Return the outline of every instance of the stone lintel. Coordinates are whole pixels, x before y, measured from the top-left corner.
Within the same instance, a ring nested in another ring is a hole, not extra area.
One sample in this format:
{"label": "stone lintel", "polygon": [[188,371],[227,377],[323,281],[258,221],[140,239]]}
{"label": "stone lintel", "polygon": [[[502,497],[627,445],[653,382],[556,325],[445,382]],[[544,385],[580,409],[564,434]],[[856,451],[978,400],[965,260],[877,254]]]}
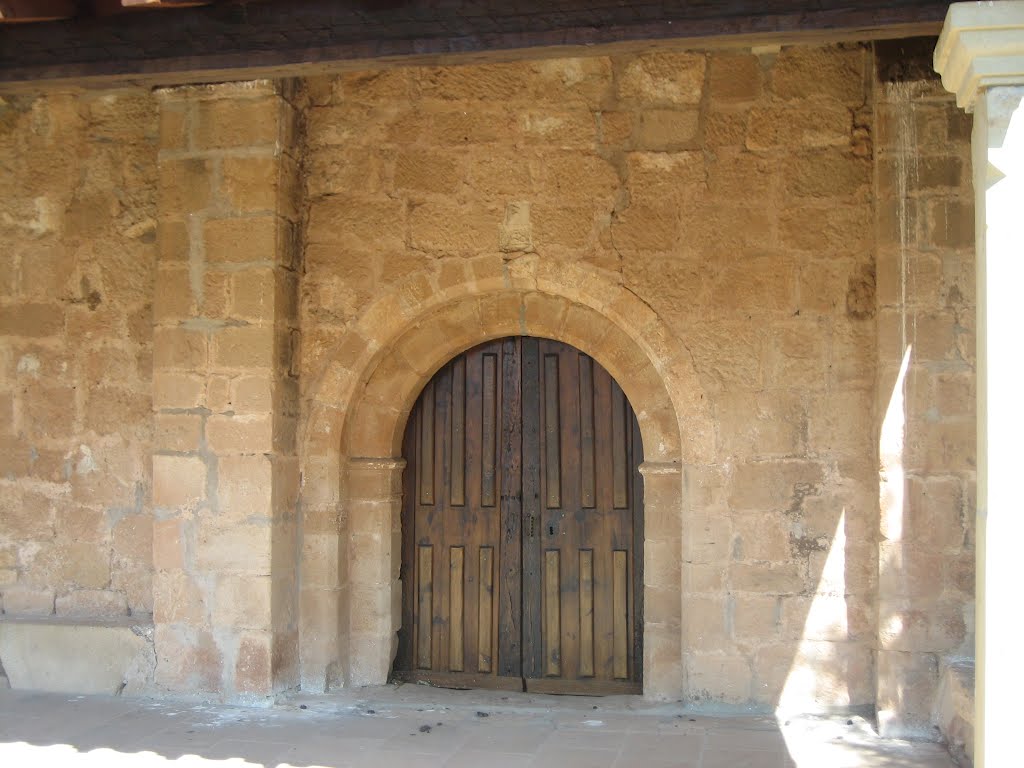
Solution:
{"label": "stone lintel", "polygon": [[964,2],[951,4],[934,55],[934,65],[946,89],[956,94],[958,106],[972,113],[981,89],[995,86],[1024,84],[1024,0],[1004,0],[1000,2]]}

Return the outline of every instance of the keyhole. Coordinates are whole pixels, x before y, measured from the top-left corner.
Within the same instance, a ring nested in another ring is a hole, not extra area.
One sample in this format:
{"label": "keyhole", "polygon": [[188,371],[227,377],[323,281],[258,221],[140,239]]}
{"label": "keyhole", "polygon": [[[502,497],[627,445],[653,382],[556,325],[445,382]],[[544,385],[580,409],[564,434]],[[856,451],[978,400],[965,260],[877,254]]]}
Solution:
{"label": "keyhole", "polygon": [[554,531],[553,526],[549,526],[549,535],[552,536],[554,535]]}

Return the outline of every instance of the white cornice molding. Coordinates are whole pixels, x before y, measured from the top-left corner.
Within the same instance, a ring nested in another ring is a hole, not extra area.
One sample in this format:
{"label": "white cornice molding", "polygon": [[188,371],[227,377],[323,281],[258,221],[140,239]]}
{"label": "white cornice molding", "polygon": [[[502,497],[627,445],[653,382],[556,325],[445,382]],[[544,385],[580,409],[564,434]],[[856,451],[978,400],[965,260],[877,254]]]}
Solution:
{"label": "white cornice molding", "polygon": [[973,110],[980,89],[1000,85],[1024,85],[1024,0],[1002,0],[994,2],[967,2],[955,3],[950,6],[934,55],[934,66],[947,90],[956,94],[958,105],[969,112]]}

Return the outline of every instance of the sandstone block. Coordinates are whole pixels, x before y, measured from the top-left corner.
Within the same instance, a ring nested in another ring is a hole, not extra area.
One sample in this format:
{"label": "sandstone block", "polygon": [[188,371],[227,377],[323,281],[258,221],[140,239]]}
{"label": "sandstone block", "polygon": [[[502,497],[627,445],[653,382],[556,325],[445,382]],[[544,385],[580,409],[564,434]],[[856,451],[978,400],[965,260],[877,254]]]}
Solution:
{"label": "sandstone block", "polygon": [[[402,250],[405,244],[406,218],[406,205],[390,198],[339,194],[311,202],[308,228],[310,244],[328,244],[334,247],[348,248]],[[445,219],[440,223],[450,223],[453,219]]]}
{"label": "sandstone block", "polygon": [[822,466],[816,463],[800,461],[781,462],[758,462],[741,464],[736,467],[732,480],[732,491],[729,498],[730,505],[737,511],[799,510],[803,497],[819,492],[824,476]]}
{"label": "sandstone block", "polygon": [[729,567],[729,578],[734,590],[744,592],[756,592],[768,594],[791,594],[803,592],[806,586],[802,571],[795,563],[777,564],[759,564],[737,563]]}
{"label": "sandstone block", "polygon": [[171,218],[180,218],[192,213],[203,210],[209,205],[211,198],[211,182],[213,170],[213,161],[196,158],[163,160],[159,165],[158,186],[158,209],[162,217]]}
{"label": "sandstone block", "polygon": [[69,593],[56,599],[56,615],[74,618],[102,618],[127,615],[128,607],[124,594],[103,590],[74,590]]}
{"label": "sandstone block", "polygon": [[747,101],[757,99],[761,91],[763,76],[761,65],[757,56],[750,54],[716,53],[709,54],[707,61],[708,78],[707,82],[708,92],[712,102],[724,102]]}
{"label": "sandstone block", "polygon": [[198,375],[180,372],[154,371],[153,378],[153,408],[158,409],[190,409],[202,406],[205,401],[205,387],[204,378]]}
{"label": "sandstone block", "polygon": [[871,167],[868,161],[853,154],[836,150],[819,150],[798,155],[784,167],[784,181],[786,190],[793,198],[845,198],[860,197],[868,193],[871,180]]}
{"label": "sandstone block", "polygon": [[156,571],[153,578],[153,598],[154,620],[158,625],[173,624],[186,624],[201,627],[207,620],[207,600],[203,590],[191,575],[181,570]]}
{"label": "sandstone block", "polygon": [[775,94],[785,99],[815,96],[827,97],[852,106],[861,105],[865,100],[864,72],[867,60],[865,50],[859,47],[843,48],[829,47],[791,46],[785,48],[776,60],[771,76],[771,88]]}
{"label": "sandstone block", "polygon": [[229,205],[239,212],[273,212],[279,208],[279,193],[283,186],[281,177],[282,171],[280,159],[275,157],[245,157],[243,158],[225,158],[222,162],[222,179],[220,190]]}
{"label": "sandstone block", "polygon": [[53,614],[55,600],[54,589],[38,589],[20,585],[6,587],[3,591],[3,605],[5,614],[13,616],[47,616]]}
{"label": "sandstone block", "polygon": [[64,328],[64,315],[62,309],[56,305],[36,303],[23,303],[0,307],[0,335],[13,336],[42,337],[53,336],[62,332]]}
{"label": "sandstone block", "polygon": [[118,434],[125,435],[142,433],[149,434],[149,418],[152,411],[152,402],[149,393],[142,393],[121,387],[105,386],[89,389],[84,411],[84,427],[98,434]]}
{"label": "sandstone block", "polygon": [[677,540],[647,540],[644,545],[644,577],[645,583],[653,586],[674,587],[679,585],[681,576],[679,552],[679,544]]}
{"label": "sandstone block", "polygon": [[461,183],[464,176],[461,159],[451,152],[438,152],[411,148],[400,151],[395,161],[394,182],[396,189],[445,194],[452,194]]}
{"label": "sandstone block", "polygon": [[198,457],[155,455],[153,459],[153,502],[157,507],[176,508],[192,506],[203,500],[206,496],[207,468],[203,460]]}
{"label": "sandstone block", "polygon": [[558,111],[526,109],[520,112],[516,130],[528,143],[549,148],[587,148],[592,147],[596,139],[597,130],[595,118],[589,110]]}
{"label": "sandstone block", "polygon": [[6,492],[0,500],[1,523],[0,528],[4,536],[16,541],[37,539],[48,540],[53,539],[55,520],[55,505],[52,500],[41,494],[33,492],[14,493]]}
{"label": "sandstone block", "polygon": [[212,219],[206,221],[203,228],[205,259],[212,264],[259,262],[274,262],[277,258],[282,223],[274,216],[251,216],[242,218]]}
{"label": "sandstone block", "polygon": [[5,670],[13,688],[80,694],[118,695],[122,691],[135,695],[148,689],[153,671],[152,625],[132,620],[108,620],[103,625],[41,621],[0,622],[0,650]]}
{"label": "sandstone block", "polygon": [[[409,220],[412,247],[441,255],[465,255],[496,250],[498,243],[498,228],[504,217],[504,212],[479,204],[462,206],[445,203],[432,203],[419,204],[411,210]],[[458,222],[458,226],[453,226],[453,222]]]}
{"label": "sandstone block", "polygon": [[192,291],[190,276],[186,268],[159,268],[157,274],[153,311],[154,321],[158,323],[172,323],[189,318],[195,314],[196,306]]}
{"label": "sandstone block", "polygon": [[272,531],[271,526],[266,524],[226,524],[212,520],[201,523],[198,544],[198,565],[203,571],[227,574],[240,573],[256,576],[270,574]]}
{"label": "sandstone block", "polygon": [[699,110],[648,110],[640,113],[638,120],[634,127],[633,142],[637,149],[656,151],[674,151],[699,148]]}
{"label": "sandstone block", "polygon": [[157,686],[169,691],[192,694],[220,692],[222,684],[223,656],[212,635],[207,631],[189,627],[166,625],[156,622],[154,644],[157,659],[154,679]]}
{"label": "sandstone block", "polygon": [[635,251],[669,251],[676,245],[679,235],[679,216],[676,207],[664,204],[645,205],[643,203],[630,206],[612,221],[611,235],[617,248]]}
{"label": "sandstone block", "polygon": [[203,370],[207,364],[208,340],[204,332],[175,328],[160,327],[154,331],[154,365],[164,368],[174,368],[188,370]]}
{"label": "sandstone block", "polygon": [[153,416],[155,430],[154,439],[157,450],[166,451],[183,452],[198,451],[202,432],[202,417],[195,414],[180,414],[158,413]]}
{"label": "sandstone block", "polygon": [[270,378],[262,376],[243,376],[232,380],[230,406],[237,413],[264,413],[272,411],[273,403],[274,385]]}
{"label": "sandstone block", "polygon": [[725,650],[731,647],[732,641],[729,630],[730,611],[725,596],[707,597],[687,597],[685,602],[682,618],[684,625],[683,646],[690,652],[704,652]]}
{"label": "sandstone block", "polygon": [[212,450],[222,455],[237,453],[247,454],[256,453],[270,453],[273,449],[273,417],[269,414],[241,415],[230,416],[214,414],[208,418],[206,426],[207,444]]}
{"label": "sandstone block", "polygon": [[659,152],[631,152],[626,156],[630,201],[654,204],[670,199],[685,199],[706,190],[706,171],[703,153],[694,152],[663,153]]}
{"label": "sandstone block", "polygon": [[799,555],[799,551],[794,551],[794,545],[792,541],[792,528],[788,520],[782,519],[778,513],[736,513],[733,522],[733,554],[739,559],[747,560],[780,562]]}
{"label": "sandstone block", "polygon": [[160,105],[159,124],[159,146],[161,150],[182,150],[187,148],[186,114],[186,108],[184,104],[171,105],[164,103]]}
{"label": "sandstone block", "polygon": [[240,636],[234,672],[234,686],[239,694],[263,697],[272,695],[274,691],[272,672],[273,639],[271,634],[266,632],[245,632]]}
{"label": "sandstone block", "polygon": [[105,511],[94,507],[73,503],[57,503],[57,521],[56,526],[59,536],[72,541],[83,541],[97,544],[106,543],[109,532]]}
{"label": "sandstone block", "polygon": [[274,495],[273,470],[270,459],[264,455],[255,456],[223,456],[218,459],[218,503],[220,514],[225,517],[237,520],[271,520],[274,514],[273,501]]}
{"label": "sandstone block", "polygon": [[753,150],[784,149],[791,152],[795,146],[812,148],[849,146],[853,127],[850,112],[844,105],[835,103],[807,102],[782,106],[756,107],[750,111],[746,147]]}
{"label": "sandstone block", "polygon": [[242,327],[231,327],[220,330],[213,334],[211,359],[215,366],[230,368],[272,368],[274,359],[274,346],[273,329],[266,327],[246,326]]}
{"label": "sandstone block", "polygon": [[918,736],[932,730],[931,722],[933,701],[938,682],[939,671],[936,657],[932,654],[879,650],[877,654],[878,676],[877,704],[880,734],[887,738]]}
{"label": "sandstone block", "polygon": [[688,691],[687,698],[698,701],[709,700],[725,703],[739,704],[749,702],[751,695],[752,673],[749,659],[744,657],[714,654],[715,653],[694,653],[688,655],[686,663]]}
{"label": "sandstone block", "polygon": [[737,148],[745,145],[748,122],[748,116],[745,111],[725,110],[709,111],[705,116],[704,135],[704,144],[708,149],[715,150],[726,147],[731,148]]}
{"label": "sandstone block", "polygon": [[467,185],[478,194],[486,196],[503,197],[527,194],[533,191],[533,181],[529,159],[520,150],[495,148],[478,154],[471,155],[467,171]]}
{"label": "sandstone block", "polygon": [[153,549],[153,522],[151,517],[146,514],[127,515],[117,522],[112,531],[112,553],[115,561],[133,563],[146,564],[152,563]]}
{"label": "sandstone block", "polygon": [[604,215],[599,208],[588,205],[570,205],[539,203],[531,207],[530,251],[535,247],[558,246],[576,249],[584,247],[593,240],[595,231]]}
{"label": "sandstone block", "polygon": [[197,149],[249,148],[260,145],[274,147],[278,142],[282,117],[282,102],[276,97],[266,98],[227,98],[196,102],[194,107],[196,116],[195,139]]}
{"label": "sandstone block", "polygon": [[217,579],[211,614],[212,623],[216,626],[234,629],[267,629],[271,622],[271,580],[269,576],[224,576]]}
{"label": "sandstone block", "polygon": [[704,85],[706,61],[705,55],[693,53],[653,53],[636,57],[627,63],[618,79],[618,98],[652,106],[669,105],[695,105],[700,103]]}
{"label": "sandstone block", "polygon": [[166,520],[154,520],[153,525],[153,548],[152,559],[154,568],[164,570],[179,570],[184,568],[184,521],[177,519],[168,519]]}
{"label": "sandstone block", "polygon": [[509,109],[502,105],[479,104],[475,109],[467,110],[461,106],[455,107],[444,104],[434,105],[427,103],[414,114],[408,114],[387,129],[389,139],[400,142],[412,141],[418,138],[427,145],[452,146],[493,143],[510,134],[515,118]]}

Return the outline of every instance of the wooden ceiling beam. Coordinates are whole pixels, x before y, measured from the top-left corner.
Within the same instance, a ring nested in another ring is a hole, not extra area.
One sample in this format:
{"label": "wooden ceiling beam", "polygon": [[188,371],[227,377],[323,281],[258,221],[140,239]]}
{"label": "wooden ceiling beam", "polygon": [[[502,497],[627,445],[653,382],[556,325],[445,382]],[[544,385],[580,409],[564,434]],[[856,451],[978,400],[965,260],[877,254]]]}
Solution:
{"label": "wooden ceiling beam", "polygon": [[74,17],[78,11],[78,6],[75,0],[1,0],[0,5],[0,22],[13,23],[21,23],[60,20]]}
{"label": "wooden ceiling beam", "polygon": [[176,8],[200,6],[212,4],[213,0],[121,0],[121,5],[125,8],[135,9],[140,8]]}
{"label": "wooden ceiling beam", "polygon": [[[225,0],[173,13],[133,12],[141,8],[180,6],[181,0],[94,0],[92,14],[48,25],[0,25],[0,90],[37,90],[48,85],[111,87],[299,76],[356,68],[536,57],[587,55],[597,46],[610,53],[670,48],[704,49],[888,39],[938,35],[948,8],[946,0],[816,0],[690,0],[670,3],[659,0],[625,0],[597,3],[586,0],[305,0]],[[124,12],[104,16],[99,3],[113,3]],[[42,0],[20,3],[0,0],[0,6],[42,6]]]}

